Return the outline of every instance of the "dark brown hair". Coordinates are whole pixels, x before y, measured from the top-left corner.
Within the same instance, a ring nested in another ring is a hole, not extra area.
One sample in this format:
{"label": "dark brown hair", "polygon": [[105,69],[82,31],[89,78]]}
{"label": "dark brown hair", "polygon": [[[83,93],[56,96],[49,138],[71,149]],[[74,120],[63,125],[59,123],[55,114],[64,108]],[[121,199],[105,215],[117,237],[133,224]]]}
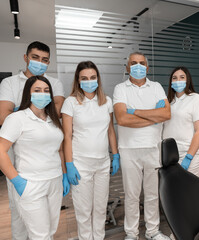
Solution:
{"label": "dark brown hair", "polygon": [[190,93],[194,93],[195,91],[195,89],[194,89],[191,75],[189,71],[186,67],[182,66],[181,66],[174,68],[170,75],[169,85],[168,90],[168,97],[167,95],[168,99],[169,103],[170,103],[174,100],[176,92],[172,87],[171,89],[172,79],[173,75],[176,71],[181,70],[185,73],[187,81],[186,84],[185,91],[184,89],[185,93],[185,94],[189,95]]}
{"label": "dark brown hair", "polygon": [[20,105],[19,110],[23,110],[29,108],[31,104],[31,88],[34,83],[38,80],[45,82],[49,87],[50,94],[51,98],[51,102],[45,107],[45,112],[52,120],[55,126],[56,126],[62,130],[62,128],[61,124],[59,120],[58,114],[57,114],[54,101],[52,88],[50,83],[45,77],[41,76],[33,76],[28,79],[27,80],[24,87],[21,104]]}
{"label": "dark brown hair", "polygon": [[85,62],[80,62],[77,66],[75,73],[72,90],[70,95],[76,97],[77,101],[81,104],[84,98],[85,97],[84,92],[80,87],[79,78],[79,74],[82,70],[87,69],[93,69],[96,71],[97,75],[98,87],[96,90],[96,94],[98,98],[98,105],[100,106],[106,103],[107,101],[105,93],[103,91],[102,86],[101,79],[99,71],[97,67],[93,62],[89,61],[83,61]]}
{"label": "dark brown hair", "polygon": [[30,43],[28,47],[27,48],[26,55],[29,56],[27,55],[31,52],[32,48],[33,50],[34,48],[39,50],[42,51],[49,53],[49,57],[50,55],[50,49],[48,45],[47,47],[47,45],[43,43],[38,41],[33,41],[35,42]]}

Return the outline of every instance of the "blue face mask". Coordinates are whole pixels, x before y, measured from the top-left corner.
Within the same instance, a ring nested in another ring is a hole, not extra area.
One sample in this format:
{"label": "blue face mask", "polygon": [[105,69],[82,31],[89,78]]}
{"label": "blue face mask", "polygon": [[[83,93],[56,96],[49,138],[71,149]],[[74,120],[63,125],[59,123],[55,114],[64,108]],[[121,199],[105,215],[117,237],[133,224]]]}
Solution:
{"label": "blue face mask", "polygon": [[41,62],[36,61],[32,60],[30,60],[28,67],[29,71],[34,75],[41,75],[45,73],[47,69],[48,65]]}
{"label": "blue face mask", "polygon": [[177,82],[172,82],[171,86],[175,91],[179,93],[183,91],[185,89],[186,85],[186,81],[175,81]]}
{"label": "blue face mask", "polygon": [[138,80],[141,79],[145,78],[146,76],[146,68],[147,70],[146,66],[140,64],[136,64],[131,66],[130,67],[130,73],[131,77],[132,77]]}
{"label": "blue face mask", "polygon": [[86,81],[80,81],[80,86],[85,92],[90,93],[94,92],[97,88],[98,86],[97,80],[88,80]]}
{"label": "blue face mask", "polygon": [[41,93],[33,92],[31,95],[31,101],[36,108],[41,109],[45,108],[51,101],[50,93]]}

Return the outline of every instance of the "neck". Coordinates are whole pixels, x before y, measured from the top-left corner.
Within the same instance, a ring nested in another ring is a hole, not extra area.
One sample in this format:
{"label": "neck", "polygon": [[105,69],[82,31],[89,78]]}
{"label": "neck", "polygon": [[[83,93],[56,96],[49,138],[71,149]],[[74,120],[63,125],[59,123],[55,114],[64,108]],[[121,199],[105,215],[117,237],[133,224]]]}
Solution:
{"label": "neck", "polygon": [[91,99],[95,97],[96,92],[89,93],[85,92],[84,91],[84,95],[89,99]]}
{"label": "neck", "polygon": [[176,94],[177,98],[179,98],[186,92],[183,91],[179,93],[177,91]]}
{"label": "neck", "polygon": [[146,78],[141,79],[137,79],[133,78],[130,76],[130,81],[134,84],[140,87],[141,86],[145,84],[146,82]]}
{"label": "neck", "polygon": [[[34,75],[30,72],[28,68],[27,67],[25,72],[23,72],[26,77],[29,78],[33,76],[36,76]],[[45,74],[40,75],[43,76]]]}
{"label": "neck", "polygon": [[32,103],[30,107],[30,108],[35,115],[39,118],[43,120],[46,120],[47,114],[46,116],[45,109],[40,109],[36,108]]}

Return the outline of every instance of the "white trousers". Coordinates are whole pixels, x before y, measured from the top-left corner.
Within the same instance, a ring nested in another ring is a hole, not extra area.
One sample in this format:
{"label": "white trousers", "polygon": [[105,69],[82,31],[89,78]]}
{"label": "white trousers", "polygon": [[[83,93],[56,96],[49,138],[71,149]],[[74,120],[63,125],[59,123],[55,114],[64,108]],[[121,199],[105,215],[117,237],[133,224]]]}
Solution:
{"label": "white trousers", "polygon": [[22,220],[17,209],[14,198],[13,197],[13,185],[10,181],[10,180],[6,178],[7,182],[8,194],[10,210],[11,210],[11,224],[12,236],[12,240],[27,240],[28,238],[28,234],[25,225]]}
{"label": "white trousers", "polygon": [[[6,178],[7,182],[8,194],[10,210],[11,210],[11,224],[12,236],[12,240],[28,240],[28,234],[25,225],[22,220],[17,209],[14,198],[13,193],[13,185],[10,181],[10,180]],[[14,165],[14,153],[12,147],[11,147],[8,152],[8,154],[10,158],[13,165]]]}
{"label": "white trousers", "polygon": [[[188,169],[188,171],[199,177],[199,154],[196,154],[192,160]],[[179,163],[180,165],[182,161],[187,153],[188,152],[180,151],[179,152]]]}
{"label": "white trousers", "polygon": [[124,227],[126,234],[133,237],[137,237],[139,233],[138,226],[139,228],[139,222],[140,212],[139,205],[141,189],[143,183],[144,197],[144,217],[146,224],[146,234],[152,235],[156,233],[159,229],[159,207],[158,184],[158,170],[155,170],[155,168],[160,167],[159,154],[158,148],[146,148],[144,149],[120,149],[121,163],[124,190],[125,194],[125,216]]}
{"label": "white trousers", "polygon": [[56,178],[48,180],[42,181],[28,181],[25,189],[21,197],[18,194],[15,189],[14,193],[16,205],[21,217],[22,218],[28,232],[28,236],[30,240],[52,240],[53,236],[57,229],[59,221],[60,211],[62,201],[63,191],[62,180],[62,176]]}
{"label": "white trousers", "polygon": [[106,213],[108,198],[109,190],[110,168],[110,160],[109,156],[103,159],[98,159],[82,157],[76,158],[73,160],[76,167],[81,177],[78,185],[72,185],[72,196],[76,217],[78,228],[78,234],[79,240],[103,240],[105,235],[105,227]]}

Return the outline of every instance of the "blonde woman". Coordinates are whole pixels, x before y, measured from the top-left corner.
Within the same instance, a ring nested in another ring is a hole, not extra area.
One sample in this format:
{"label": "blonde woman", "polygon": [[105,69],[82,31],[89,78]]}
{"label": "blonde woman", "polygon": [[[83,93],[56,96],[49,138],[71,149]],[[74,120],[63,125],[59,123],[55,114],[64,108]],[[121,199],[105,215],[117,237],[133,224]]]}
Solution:
{"label": "blonde woman", "polygon": [[113,111],[111,99],[105,95],[103,91],[99,72],[95,64],[90,61],[86,61],[78,64],[75,74],[72,92],[70,96],[65,101],[61,110],[63,119],[64,139],[64,151],[66,162],[68,180],[72,185],[72,197],[75,210],[78,227],[78,234],[79,240],[104,240],[105,232],[106,208],[108,199],[109,187],[110,163],[109,150],[109,142],[113,155],[113,160],[112,164],[113,170],[113,175],[119,170],[119,156],[117,148],[116,137],[113,124]]}

